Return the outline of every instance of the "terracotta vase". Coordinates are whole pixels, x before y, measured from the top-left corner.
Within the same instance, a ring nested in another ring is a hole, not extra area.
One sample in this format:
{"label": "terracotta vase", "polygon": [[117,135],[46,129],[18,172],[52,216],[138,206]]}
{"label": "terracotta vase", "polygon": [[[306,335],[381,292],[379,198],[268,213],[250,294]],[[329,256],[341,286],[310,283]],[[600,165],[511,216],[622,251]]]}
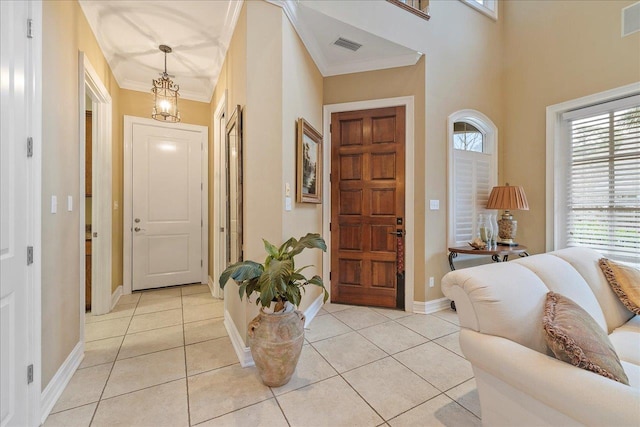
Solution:
{"label": "terracotta vase", "polygon": [[274,314],[266,313],[261,309],[260,313],[251,321],[248,327],[248,344],[251,350],[252,356],[261,378],[265,385],[273,387],[282,386],[289,381],[295,370],[301,352],[304,339],[304,329],[305,317],[302,312],[295,310],[288,313]]}

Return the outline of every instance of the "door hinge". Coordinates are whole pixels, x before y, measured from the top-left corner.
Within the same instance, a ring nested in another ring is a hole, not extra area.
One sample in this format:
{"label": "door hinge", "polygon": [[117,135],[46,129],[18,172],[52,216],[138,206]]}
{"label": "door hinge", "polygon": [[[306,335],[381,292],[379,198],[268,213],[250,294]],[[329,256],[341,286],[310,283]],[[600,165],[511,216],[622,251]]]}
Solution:
{"label": "door hinge", "polygon": [[330,221],[329,226],[329,231],[332,231],[332,224]]}
{"label": "door hinge", "polygon": [[329,176],[329,180],[331,183],[332,179],[332,175],[330,172]]}
{"label": "door hinge", "polygon": [[33,156],[33,139],[32,137],[28,137],[27,140],[27,157],[29,157],[29,158]]}
{"label": "door hinge", "polygon": [[332,131],[332,124],[330,124],[330,134]]}
{"label": "door hinge", "polygon": [[28,246],[27,249],[27,265],[29,265],[33,264],[33,246]]}
{"label": "door hinge", "polygon": [[33,364],[29,364],[27,368],[27,383],[30,384],[32,383],[34,379],[33,376]]}
{"label": "door hinge", "polygon": [[201,218],[201,229],[203,226],[203,221]]}
{"label": "door hinge", "polygon": [[203,189],[203,184],[201,181],[201,192]]}
{"label": "door hinge", "polygon": [[27,21],[27,38],[33,38],[33,33],[32,29],[33,21],[31,18],[28,18]]}
{"label": "door hinge", "polygon": [[330,281],[332,277],[332,273],[330,271],[329,276]]}
{"label": "door hinge", "polygon": [[201,268],[203,265],[203,261],[201,258]]}

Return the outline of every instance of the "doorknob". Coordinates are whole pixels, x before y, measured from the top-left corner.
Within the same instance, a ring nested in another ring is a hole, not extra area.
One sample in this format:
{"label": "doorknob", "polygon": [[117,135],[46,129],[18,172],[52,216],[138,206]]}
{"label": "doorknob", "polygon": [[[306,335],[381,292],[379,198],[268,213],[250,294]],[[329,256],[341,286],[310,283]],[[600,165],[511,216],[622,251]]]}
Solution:
{"label": "doorknob", "polygon": [[397,237],[403,237],[405,234],[405,230],[400,229],[393,232],[389,232],[388,234],[391,234],[396,236]]}
{"label": "doorknob", "polygon": [[134,221],[134,222],[139,223],[141,220],[139,218],[135,218]]}
{"label": "doorknob", "polygon": [[136,232],[143,231],[147,231],[144,229],[139,228],[141,227],[135,227],[134,230]]}

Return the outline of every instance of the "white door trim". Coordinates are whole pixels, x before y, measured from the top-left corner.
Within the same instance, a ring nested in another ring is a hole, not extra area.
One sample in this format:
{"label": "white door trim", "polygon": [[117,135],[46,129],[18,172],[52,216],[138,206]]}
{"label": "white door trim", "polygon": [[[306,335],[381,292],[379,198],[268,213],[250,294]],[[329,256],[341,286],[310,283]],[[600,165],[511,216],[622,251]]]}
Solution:
{"label": "white door trim", "polygon": [[[405,163],[405,213],[406,219],[405,228],[406,232],[405,243],[405,311],[412,312],[413,308],[414,286],[415,228],[414,208],[415,178],[414,161],[415,157],[414,128],[414,96],[400,97],[324,105],[323,110],[324,119],[323,128],[324,139],[323,168],[323,232],[327,245],[327,250],[323,255],[323,277],[329,278],[331,263],[331,237],[329,226],[331,215],[331,184],[329,178],[331,167],[331,139],[330,126],[332,113],[399,106],[405,106],[406,110]],[[330,293],[330,285],[328,289]]]}
{"label": "white door trim", "polygon": [[[227,193],[222,191],[224,182],[222,177],[224,172],[224,152],[225,142],[223,136],[226,132],[227,104],[227,91],[225,90],[217,106],[213,115],[213,144],[212,148],[213,152],[212,177],[211,187],[214,195],[211,234],[212,237],[213,267],[211,282],[213,283],[212,290],[213,297],[221,298],[223,293],[220,289],[218,282],[218,278],[225,267],[223,260],[226,259],[225,248],[226,250],[226,230],[221,231],[221,224],[226,224],[226,210],[220,209],[225,203],[224,198]],[[225,125],[221,126],[222,120],[225,120]]]}
{"label": "white door trim", "polygon": [[201,194],[201,207],[202,223],[201,236],[203,250],[202,254],[201,283],[208,284],[208,278],[208,179],[208,126],[179,123],[165,123],[151,119],[124,115],[124,152],[123,215],[123,294],[132,294],[132,243],[131,232],[133,223],[132,212],[133,201],[132,194],[133,173],[132,154],[132,130],[134,124],[143,124],[169,128],[202,132],[204,136],[202,151],[201,180],[203,187]]}
{"label": "white door trim", "polygon": [[28,357],[34,367],[34,379],[30,386],[29,395],[29,407],[28,422],[30,426],[39,426],[41,419],[41,377],[42,373],[41,352],[42,333],[41,328],[42,319],[41,300],[41,286],[42,252],[41,248],[42,208],[41,204],[42,182],[42,36],[42,1],[33,1],[29,3],[29,11],[32,21],[32,31],[34,35],[30,42],[31,46],[27,54],[30,62],[26,72],[27,96],[28,127],[33,138],[33,157],[27,172],[29,193],[28,198],[28,222],[27,239],[34,248],[34,261],[27,273],[28,303],[28,317],[30,323],[27,327],[28,333]]}
{"label": "white door trim", "polygon": [[[79,223],[80,247],[80,318],[84,319],[85,305],[85,205],[84,201],[85,177],[85,99],[87,94],[93,101],[93,112],[94,122],[92,144],[92,197],[94,201],[92,207],[92,232],[98,236],[92,240],[92,302],[92,313],[99,315],[108,313],[111,308],[112,264],[112,114],[112,101],[109,93],[87,57],[80,50],[79,55],[79,75],[78,82],[79,112],[80,188],[78,202],[80,219]],[[84,322],[80,321],[80,326],[82,341],[84,341]]]}

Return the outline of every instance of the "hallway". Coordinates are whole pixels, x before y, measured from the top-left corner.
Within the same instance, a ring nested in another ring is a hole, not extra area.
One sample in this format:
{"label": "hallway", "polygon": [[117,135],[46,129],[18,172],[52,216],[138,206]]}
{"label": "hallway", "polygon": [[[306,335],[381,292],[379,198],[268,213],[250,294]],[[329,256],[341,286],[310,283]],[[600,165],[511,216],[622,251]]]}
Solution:
{"label": "hallway", "polygon": [[101,316],[85,315],[86,347],[84,360],[46,421],[45,426],[215,426],[280,426],[431,425],[480,426],[479,404],[470,364],[462,358],[458,342],[459,329],[456,313],[446,310],[430,315],[412,315],[400,311],[326,304],[305,332],[306,340],[296,373],[287,385],[271,389],[262,384],[254,367],[241,369],[223,323],[223,301],[212,298],[206,285],[190,285],[123,296],[111,314]]}

